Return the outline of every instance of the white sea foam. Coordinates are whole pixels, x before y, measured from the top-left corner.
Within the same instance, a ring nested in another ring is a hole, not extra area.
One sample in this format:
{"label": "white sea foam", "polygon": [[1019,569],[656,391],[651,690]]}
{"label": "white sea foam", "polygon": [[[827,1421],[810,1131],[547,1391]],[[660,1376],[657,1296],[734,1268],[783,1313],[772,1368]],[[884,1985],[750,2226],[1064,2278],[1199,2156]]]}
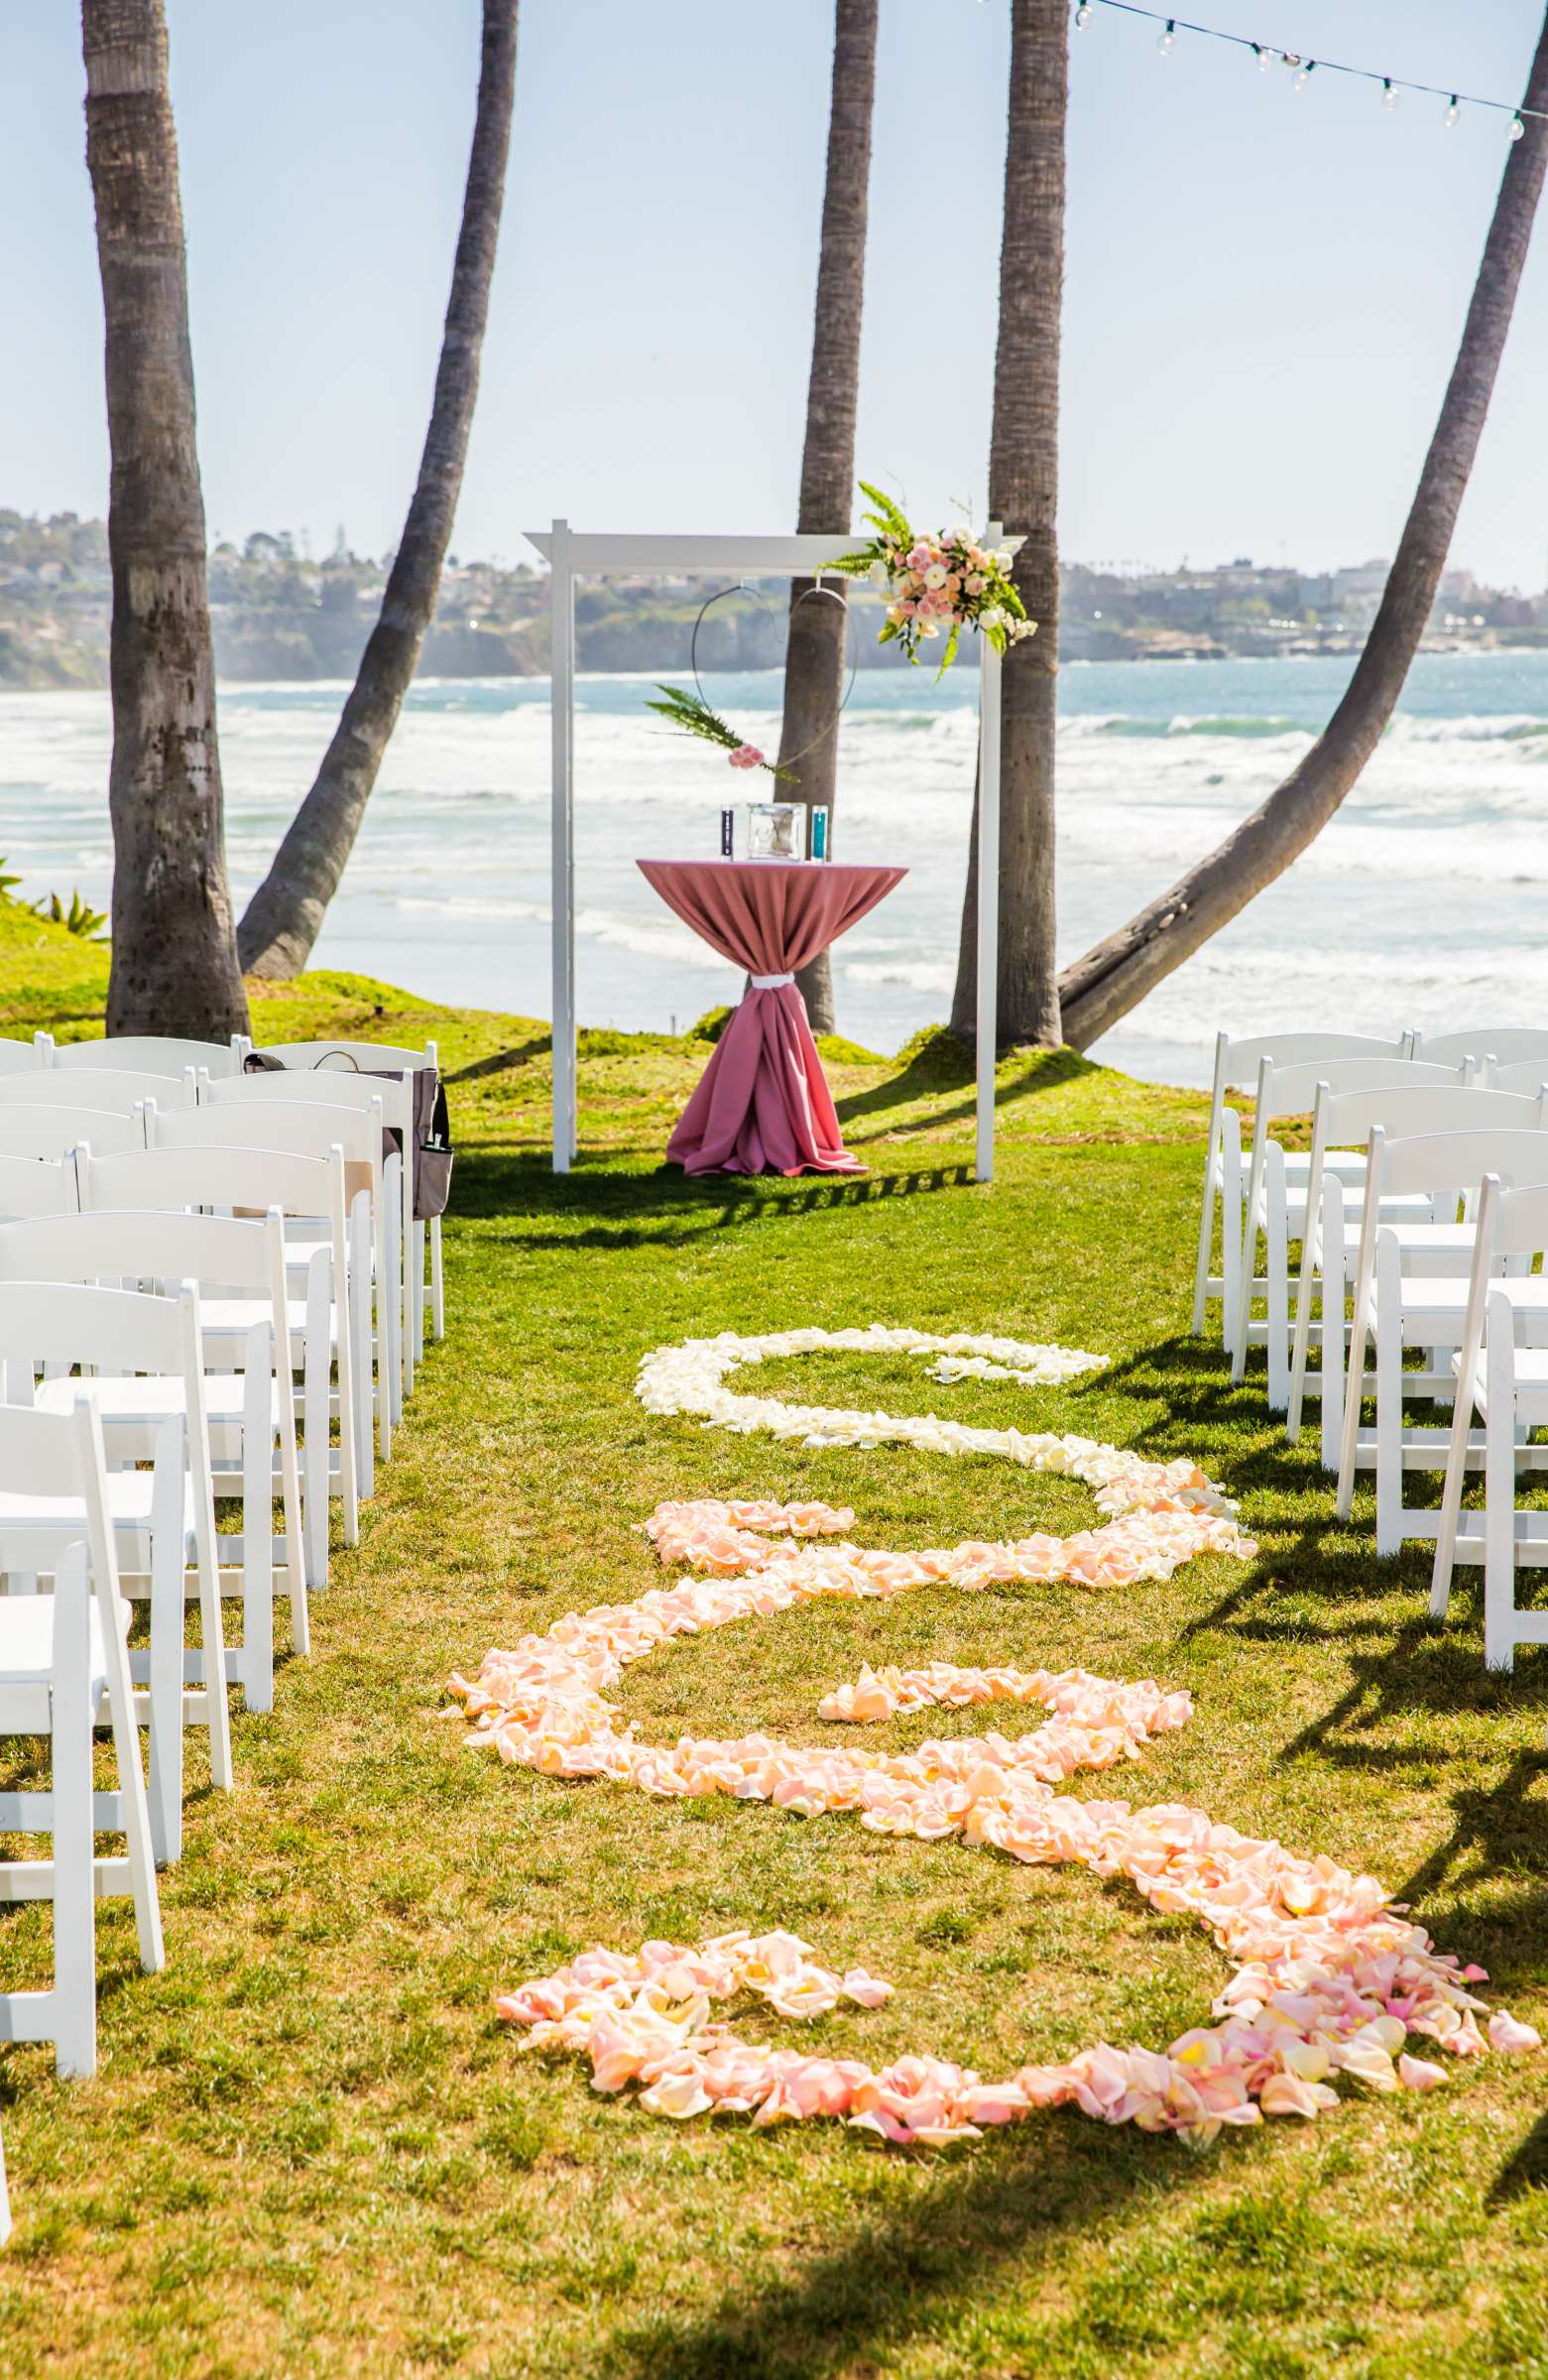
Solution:
{"label": "white sea foam", "polygon": [[[1201,1080],[1218,1023],[1244,1031],[1296,1021],[1388,1029],[1484,1014],[1500,1022],[1536,1020],[1548,992],[1548,951],[1539,940],[1540,886],[1547,878],[1548,654],[1420,658],[1398,715],[1344,809],[1284,879],[1154,992],[1100,1052],[1142,1073]],[[549,1009],[549,711],[541,681],[425,682],[414,688],[317,953],[319,961],[385,975],[434,995],[542,1016]],[[1062,953],[1072,957],[1166,886],[1268,794],[1318,731],[1341,691],[1348,663],[1237,661],[1186,665],[1075,663],[1061,674],[1059,880]],[[905,863],[909,876],[836,950],[841,1027],[885,1049],[944,1012],[954,975],[976,741],[975,680],[963,670],[939,685],[926,671],[862,673],[843,722],[835,842],[842,856]],[[576,736],[577,966],[583,1019],[660,1027],[737,993],[741,977],[665,911],[633,865],[637,856],[705,856],[717,849],[719,807],[774,792],[771,779],[731,779],[716,755],[673,736],[644,710],[649,677],[581,679]],[[73,887],[104,907],[111,876],[105,793],[110,735],[103,697],[0,695],[0,847],[30,895]],[[222,687],[221,727],[232,878],[239,900],[257,880],[333,732],[342,686]],[[706,690],[744,734],[773,750],[778,738],[776,677],[709,678]]]}

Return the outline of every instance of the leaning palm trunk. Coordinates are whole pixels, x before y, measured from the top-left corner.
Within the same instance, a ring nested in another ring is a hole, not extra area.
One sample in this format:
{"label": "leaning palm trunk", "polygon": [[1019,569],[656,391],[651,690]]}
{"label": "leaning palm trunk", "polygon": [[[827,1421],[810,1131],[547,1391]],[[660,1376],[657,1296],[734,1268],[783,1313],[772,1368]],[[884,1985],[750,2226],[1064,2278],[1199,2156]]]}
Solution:
{"label": "leaning palm trunk", "polygon": [[[1536,112],[1525,114],[1526,132],[1510,149],[1454,369],[1378,612],[1347,690],[1317,743],[1259,809],[1167,892],[1069,968],[1060,981],[1065,1035],[1072,1046],[1085,1049],[1292,863],[1339,808],[1374,750],[1394,708],[1432,608],[1495,381],[1548,161],[1548,126]],[[1545,17],[1522,107],[1533,112],[1548,108],[1548,24]]]}
{"label": "leaning palm trunk", "polygon": [[[998,1007],[998,1037],[1005,1043],[1057,1048],[1061,1039],[1059,992],[1055,971],[1055,725],[1058,654],[1057,465],[1068,57],[1066,0],[1013,0],[998,336],[990,460],[989,509],[1007,533],[1023,537],[1012,574],[1028,618],[1038,624],[1036,637],[1009,649],[1002,692]],[[970,1039],[976,1015],[978,802],[976,794],[951,1029]]]}
{"label": "leaning palm trunk", "polygon": [[93,191],[105,324],[105,371],[111,470],[108,534],[112,578],[110,668],[113,733],[108,796],[114,843],[111,962],[106,1030],[223,1039],[249,1022],[235,949],[227,875],[205,556],[205,524],[198,465],[178,151],[168,80],[168,43],[162,0],[82,0],[88,169]]}
{"label": "leaning palm trunk", "polygon": [[484,0],[480,84],[461,223],[431,414],[417,485],[379,614],[337,728],[313,783],[242,918],[238,939],[244,969],[261,977],[286,980],[304,968],[352,848],[430,623],[457,507],[477,396],[481,353],[501,217],[515,90],[518,0]]}
{"label": "leaning palm trunk", "polygon": [[[844,537],[850,528],[855,471],[855,442],[879,0],[837,0],[828,150],[797,533]],[[792,583],[779,763],[795,780],[784,791],[807,805],[834,805],[838,723],[844,665],[847,608],[841,592],[816,594],[810,579]],[[823,951],[797,977],[814,1031],[831,1031],[835,1023],[829,956]]]}

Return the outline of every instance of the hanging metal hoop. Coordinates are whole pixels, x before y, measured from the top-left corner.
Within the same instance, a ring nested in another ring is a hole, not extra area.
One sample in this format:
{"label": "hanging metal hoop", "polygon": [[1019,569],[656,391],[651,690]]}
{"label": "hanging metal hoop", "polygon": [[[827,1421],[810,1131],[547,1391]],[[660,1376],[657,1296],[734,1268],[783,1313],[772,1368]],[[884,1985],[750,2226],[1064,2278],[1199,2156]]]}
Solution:
{"label": "hanging metal hoop", "polygon": [[[820,576],[797,597],[792,612],[812,596],[840,603],[846,615],[846,641],[849,647],[849,674],[832,726],[825,728],[780,764],[787,771],[835,731],[854,691],[858,670],[858,649],[853,640],[854,621],[849,605],[837,587],[826,584]],[[776,616],[763,591],[746,579],[718,590],[705,598],[696,615],[690,639],[690,670],[700,701],[710,708],[699,673],[697,654],[699,633],[706,615],[717,602],[743,593],[761,603],[773,622]]]}

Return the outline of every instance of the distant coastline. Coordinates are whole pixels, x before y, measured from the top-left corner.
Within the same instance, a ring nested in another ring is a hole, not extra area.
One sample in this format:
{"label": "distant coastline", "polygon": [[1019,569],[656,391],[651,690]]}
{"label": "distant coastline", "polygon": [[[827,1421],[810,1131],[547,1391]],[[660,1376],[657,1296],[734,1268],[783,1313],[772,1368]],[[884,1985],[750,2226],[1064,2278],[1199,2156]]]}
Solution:
{"label": "distant coastline", "polygon": [[[1061,660],[1200,661],[1353,655],[1360,650],[1384,585],[1387,564],[1374,561],[1316,576],[1240,560],[1208,569],[1149,572],[1132,565],[1066,565],[1061,579]],[[291,536],[258,533],[239,547],[223,541],[209,557],[209,579],[217,673],[228,684],[291,684],[352,678],[379,607],[391,558],[359,557],[340,538],[327,558],[315,562]],[[0,509],[0,690],[101,690],[106,687],[111,586],[104,524],[63,514],[45,521]],[[588,672],[684,674],[696,632],[701,670],[761,670],[782,664],[788,596],[784,582],[725,595],[701,582],[641,579],[582,583],[575,598],[579,658]],[[421,658],[421,676],[458,679],[541,677],[548,668],[547,580],[534,568],[451,558]],[[1447,572],[1422,650],[1435,654],[1548,649],[1548,600],[1481,587],[1464,571]],[[853,591],[852,659],[865,670],[905,667],[894,650],[877,644],[882,599],[862,587]],[[970,666],[977,657],[969,638],[962,657]]]}

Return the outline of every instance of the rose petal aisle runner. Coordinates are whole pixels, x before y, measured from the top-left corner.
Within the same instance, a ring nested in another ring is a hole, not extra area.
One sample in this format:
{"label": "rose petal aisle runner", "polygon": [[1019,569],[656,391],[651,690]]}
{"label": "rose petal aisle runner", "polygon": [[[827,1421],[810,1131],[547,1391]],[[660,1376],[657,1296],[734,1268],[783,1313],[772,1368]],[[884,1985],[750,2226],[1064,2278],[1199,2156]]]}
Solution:
{"label": "rose petal aisle runner", "polygon": [[[487,1655],[475,1680],[452,1679],[477,1743],[548,1776],[601,1779],[667,1798],[727,1794],[809,1817],[845,1813],[875,1832],[987,1846],[1031,1863],[1078,1862],[1100,1877],[1124,1875],[1155,1910],[1193,1915],[1236,1968],[1202,2025],[1160,2051],[1099,2044],[1058,2066],[1028,2066],[999,2082],[932,2055],[905,2056],[883,2068],[744,2040],[713,2014],[717,2003],[751,1997],[791,2018],[883,2002],[892,1987],[863,1968],[831,1972],[791,1934],[726,1935],[693,1947],[652,1941],[630,1956],[598,1948],[498,2002],[531,2047],[579,2055],[605,2092],[636,2082],[650,2111],[681,2118],[713,2110],[750,2114],[756,2124],[829,2116],[897,2144],[953,2142],[1056,2104],[1204,2143],[1269,2113],[1311,2117],[1335,2103],[1340,2073],[1381,2089],[1436,2087],[1446,2069],[1405,2049],[1410,2034],[1462,2057],[1484,2052],[1478,1968],[1440,1952],[1373,1879],[1243,1835],[1186,1806],[1080,1800],[1056,1788],[1073,1775],[1138,1758],[1147,1738],[1187,1724],[1189,1697],[1087,1674],[944,1665],[862,1672],[818,1703],[824,1721],[869,1722],[927,1708],[1013,1704],[1045,1715],[1030,1732],[931,1739],[905,1755],[753,1735],[646,1744],[607,1699],[628,1666],[675,1637],[831,1599],[890,1599],[919,1587],[1068,1581],[1094,1587],[1163,1579],[1204,1550],[1250,1558],[1231,1501],[1188,1461],[1159,1464],[1093,1441],[734,1395],[722,1382],[734,1367],[819,1350],[930,1356],[935,1377],[1074,1378],[1104,1361],[1081,1351],[876,1328],[690,1341],[647,1356],[636,1388],[647,1409],[822,1446],[903,1443],[947,1453],[988,1453],[1091,1485],[1105,1524],[1065,1539],[1045,1534],[930,1550],[864,1549],[848,1540],[855,1514],[819,1503],[697,1500],[659,1504],[645,1529],[676,1584],[575,1615]],[[1536,2032],[1498,2010],[1488,2018],[1488,2044],[1499,2052],[1537,2048]]]}

